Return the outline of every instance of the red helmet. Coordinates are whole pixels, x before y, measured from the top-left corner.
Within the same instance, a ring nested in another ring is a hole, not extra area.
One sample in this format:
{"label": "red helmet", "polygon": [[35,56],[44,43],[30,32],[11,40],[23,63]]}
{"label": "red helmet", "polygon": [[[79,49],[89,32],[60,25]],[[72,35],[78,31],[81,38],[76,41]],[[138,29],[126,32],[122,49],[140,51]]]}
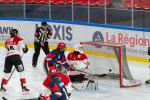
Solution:
{"label": "red helmet", "polygon": [[49,69],[49,74],[52,76],[57,76],[57,69],[53,67]]}
{"label": "red helmet", "polygon": [[66,47],[66,44],[63,42],[59,42],[61,43],[58,43],[57,47],[59,50],[63,50],[64,51]]}

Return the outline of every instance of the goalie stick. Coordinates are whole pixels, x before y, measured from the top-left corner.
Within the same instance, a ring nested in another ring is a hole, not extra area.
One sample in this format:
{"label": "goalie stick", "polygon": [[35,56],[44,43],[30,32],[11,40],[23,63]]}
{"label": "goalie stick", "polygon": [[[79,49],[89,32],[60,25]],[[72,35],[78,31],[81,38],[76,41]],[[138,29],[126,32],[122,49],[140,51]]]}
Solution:
{"label": "goalie stick", "polygon": [[94,74],[83,71],[78,69],[73,69],[76,71],[84,73],[90,76],[103,77],[107,76],[107,74]]}
{"label": "goalie stick", "polygon": [[83,85],[80,89],[76,87],[73,85],[72,84],[72,88],[78,91],[82,90],[84,87]]}
{"label": "goalie stick", "polygon": [[119,78],[119,75],[114,73],[101,74],[94,74],[80,70],[76,69],[73,70],[84,73],[90,76],[98,77],[101,78],[99,77],[108,78],[115,79]]}

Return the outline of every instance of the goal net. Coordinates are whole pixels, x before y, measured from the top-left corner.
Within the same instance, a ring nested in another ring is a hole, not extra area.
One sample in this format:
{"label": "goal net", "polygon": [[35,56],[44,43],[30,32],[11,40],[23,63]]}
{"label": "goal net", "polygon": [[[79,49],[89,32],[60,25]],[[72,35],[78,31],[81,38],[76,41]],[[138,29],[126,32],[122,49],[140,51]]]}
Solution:
{"label": "goal net", "polygon": [[89,73],[95,74],[97,75],[101,75],[106,74],[106,76],[105,78],[117,79],[120,81],[118,82],[121,88],[126,87],[134,87],[140,85],[141,83],[133,78],[128,65],[126,57],[126,49],[124,45],[116,43],[97,42],[80,42],[80,43],[83,47],[84,48],[84,52],[88,55],[88,59],[90,63],[90,65],[87,71]]}

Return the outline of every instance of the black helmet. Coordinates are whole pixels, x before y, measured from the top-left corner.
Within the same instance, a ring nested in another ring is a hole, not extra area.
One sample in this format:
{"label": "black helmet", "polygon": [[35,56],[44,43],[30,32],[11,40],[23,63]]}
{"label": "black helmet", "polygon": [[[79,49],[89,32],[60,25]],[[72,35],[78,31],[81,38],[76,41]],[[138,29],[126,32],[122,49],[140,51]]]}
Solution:
{"label": "black helmet", "polygon": [[47,26],[47,22],[43,21],[42,23],[41,21],[41,26]]}
{"label": "black helmet", "polygon": [[13,35],[17,35],[18,34],[18,30],[16,29],[12,29],[9,34],[12,36]]}
{"label": "black helmet", "polygon": [[57,62],[53,64],[55,65],[53,66],[58,70],[56,71],[61,71],[62,70],[62,66],[61,62]]}

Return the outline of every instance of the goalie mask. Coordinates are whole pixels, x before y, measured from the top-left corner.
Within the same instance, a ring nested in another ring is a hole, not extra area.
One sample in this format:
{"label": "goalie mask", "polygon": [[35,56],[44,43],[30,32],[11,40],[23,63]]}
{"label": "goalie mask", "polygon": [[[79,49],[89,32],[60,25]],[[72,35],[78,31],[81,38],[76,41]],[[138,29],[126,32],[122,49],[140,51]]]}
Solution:
{"label": "goalie mask", "polygon": [[76,44],[74,48],[76,52],[84,53],[83,52],[83,46],[81,44],[77,44],[77,46]]}

